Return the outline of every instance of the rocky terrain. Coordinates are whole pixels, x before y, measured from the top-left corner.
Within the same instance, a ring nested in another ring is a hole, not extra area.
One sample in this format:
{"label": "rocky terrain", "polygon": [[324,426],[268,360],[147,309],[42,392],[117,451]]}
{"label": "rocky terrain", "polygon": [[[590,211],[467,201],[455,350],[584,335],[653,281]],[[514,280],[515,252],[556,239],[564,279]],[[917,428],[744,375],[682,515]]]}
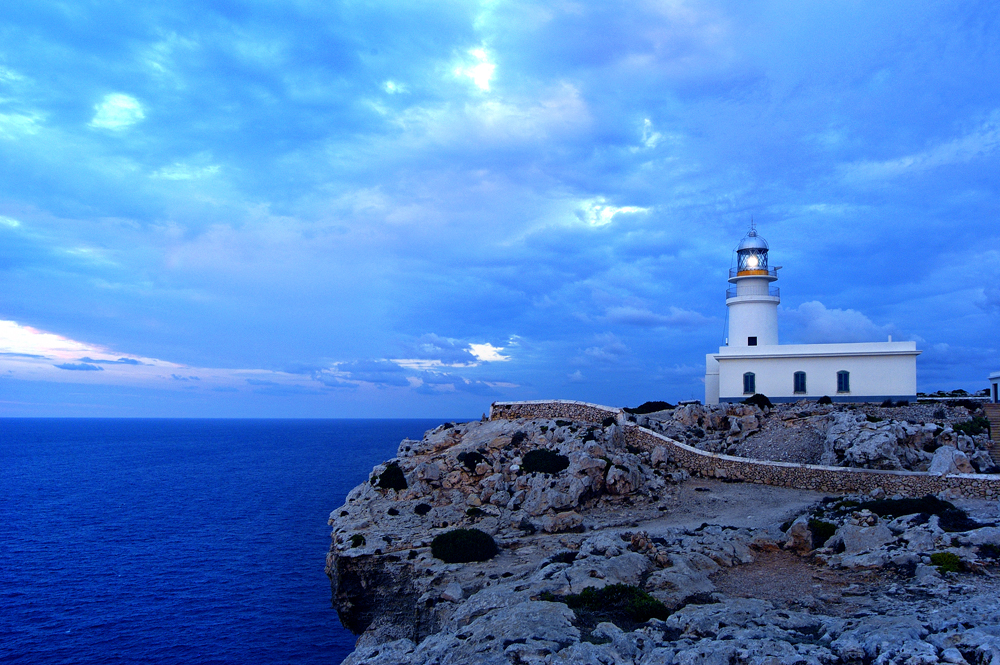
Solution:
{"label": "rocky terrain", "polygon": [[[806,491],[694,478],[674,466],[665,447],[626,447],[619,424],[539,419],[441,425],[419,441],[403,440],[396,458],[376,467],[331,515],[332,545],[326,562],[341,623],[361,636],[347,663],[400,664],[493,663],[1000,663],[1000,581],[995,576],[1000,549],[1000,512],[995,502],[871,496],[826,497]],[[458,528],[481,530],[496,542],[498,554],[482,561],[449,564],[432,555],[436,537]],[[726,414],[728,418],[757,418],[756,433],[792,420],[829,418],[826,437],[836,424],[836,411],[805,415],[791,406],[787,412]],[[702,407],[651,419],[671,428],[687,419],[702,430],[714,413]]]}
{"label": "rocky terrain", "polygon": [[995,465],[988,452],[990,443],[988,432],[972,435],[962,432],[974,418],[983,416],[982,410],[938,404],[919,404],[891,407],[871,405],[822,405],[806,401],[762,409],[746,404],[725,404],[716,406],[684,405],[675,409],[634,417],[639,423],[671,438],[704,450],[757,459],[875,469],[970,473],[989,472]]}

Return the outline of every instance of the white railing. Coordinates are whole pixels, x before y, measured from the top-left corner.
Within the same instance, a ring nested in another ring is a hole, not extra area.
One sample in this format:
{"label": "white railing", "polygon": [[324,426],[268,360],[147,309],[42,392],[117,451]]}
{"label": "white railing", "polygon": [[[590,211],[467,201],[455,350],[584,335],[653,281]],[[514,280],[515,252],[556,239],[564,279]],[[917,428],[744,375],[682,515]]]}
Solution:
{"label": "white railing", "polygon": [[780,297],[780,288],[768,285],[740,285],[727,288],[726,295],[727,299],[742,296],[765,296]]}

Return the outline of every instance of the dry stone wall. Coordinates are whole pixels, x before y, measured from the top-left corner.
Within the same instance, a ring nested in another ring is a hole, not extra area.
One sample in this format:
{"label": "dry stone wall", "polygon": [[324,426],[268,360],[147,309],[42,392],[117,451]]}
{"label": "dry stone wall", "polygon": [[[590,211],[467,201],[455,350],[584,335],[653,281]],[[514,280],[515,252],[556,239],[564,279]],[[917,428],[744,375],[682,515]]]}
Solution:
{"label": "dry stone wall", "polygon": [[496,402],[491,405],[490,420],[509,420],[522,418],[541,419],[563,419],[599,423],[610,417],[620,424],[624,422],[624,410],[585,402],[566,400],[551,400],[549,401]]}
{"label": "dry stone wall", "polygon": [[490,416],[491,420],[502,419],[536,418],[580,420],[591,422],[601,422],[610,416],[623,426],[625,439],[628,444],[650,450],[663,447],[666,451],[666,456],[678,466],[695,475],[833,493],[868,493],[878,488],[887,495],[920,496],[948,491],[957,496],[971,498],[1000,499],[1000,476],[979,474],[939,475],[919,472],[887,471],[842,467],[797,464],[742,458],[699,450],[626,421],[623,410],[594,404],[564,400],[554,401],[500,402],[492,404]]}

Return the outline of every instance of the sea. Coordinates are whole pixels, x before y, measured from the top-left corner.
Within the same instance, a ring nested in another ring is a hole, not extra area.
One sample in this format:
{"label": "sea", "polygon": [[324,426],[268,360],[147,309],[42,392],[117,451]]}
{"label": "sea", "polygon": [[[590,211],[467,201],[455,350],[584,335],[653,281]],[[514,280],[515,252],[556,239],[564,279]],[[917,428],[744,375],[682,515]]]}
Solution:
{"label": "sea", "polygon": [[355,638],[339,624],[323,566],[329,543],[328,516],[377,463],[393,457],[402,438],[418,438],[443,420],[19,419],[0,419],[0,662],[87,664],[116,663],[257,663],[338,664],[352,651]]}

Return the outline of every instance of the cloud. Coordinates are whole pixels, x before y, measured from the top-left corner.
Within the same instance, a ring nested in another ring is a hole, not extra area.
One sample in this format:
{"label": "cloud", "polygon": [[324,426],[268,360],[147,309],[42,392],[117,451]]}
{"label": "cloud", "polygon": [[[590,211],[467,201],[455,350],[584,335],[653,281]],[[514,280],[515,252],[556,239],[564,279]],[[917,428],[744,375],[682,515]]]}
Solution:
{"label": "cloud", "polygon": [[594,336],[597,345],[589,347],[584,350],[584,358],[604,362],[616,362],[620,360],[625,356],[629,354],[629,350],[627,346],[619,340],[617,336],[612,333],[606,333]]}
{"label": "cloud", "polygon": [[172,373],[171,378],[178,381],[201,381],[200,377],[193,375],[184,376]]}
{"label": "cloud", "polygon": [[489,343],[484,343],[480,344],[469,344],[470,353],[478,360],[482,362],[497,362],[510,360],[510,356],[501,355],[499,352],[504,350],[504,347],[496,347]]}
{"label": "cloud", "polygon": [[249,378],[245,380],[247,384],[255,386],[276,386],[281,385],[276,382],[267,380]]}
{"label": "cloud", "polygon": [[197,167],[177,162],[170,166],[164,167],[153,173],[151,177],[169,180],[192,180],[215,175],[219,173],[220,169],[220,165],[213,165]]}
{"label": "cloud", "polygon": [[976,303],[983,309],[989,311],[1000,312],[1000,288],[996,287],[987,287],[983,289],[983,297]]}
{"label": "cloud", "polygon": [[0,350],[9,353],[42,356],[52,356],[64,359],[72,359],[77,357],[80,352],[101,351],[98,347],[77,341],[58,335],[39,330],[28,326],[21,325],[14,321],[6,321],[0,320]]}
{"label": "cloud", "polygon": [[847,177],[861,179],[882,179],[920,172],[948,165],[959,164],[981,159],[996,151],[1000,144],[1000,110],[995,110],[988,119],[975,130],[955,139],[937,144],[925,150],[901,157],[887,160],[857,162],[846,167]]}
{"label": "cloud", "polygon": [[95,106],[95,114],[89,125],[90,127],[118,130],[122,130],[144,119],[145,115],[142,105],[133,97],[119,93],[107,94],[100,103]]}
{"label": "cloud", "polygon": [[65,363],[52,366],[62,370],[83,371],[103,371],[103,368],[97,365],[85,363]]}
{"label": "cloud", "polygon": [[714,320],[694,311],[682,309],[674,306],[669,307],[669,314],[657,314],[645,308],[629,306],[617,306],[606,309],[605,320],[611,323],[648,327],[688,327],[701,326]]}
{"label": "cloud", "polygon": [[452,366],[472,365],[476,362],[477,358],[472,351],[470,344],[462,340],[444,337],[431,333],[427,333],[414,340],[403,344],[404,352],[409,359],[392,361],[405,366],[428,366],[415,361],[421,360],[430,361],[434,364]]}
{"label": "cloud", "polygon": [[490,82],[494,75],[496,69],[496,65],[490,61],[490,57],[487,51],[484,47],[480,47],[469,50],[468,54],[473,57],[471,63],[464,63],[456,67],[454,71],[456,76],[469,78],[481,90],[487,92],[490,90]]}
{"label": "cloud", "polygon": [[604,226],[610,224],[614,219],[616,215],[623,214],[648,213],[650,209],[636,206],[615,206],[607,205],[607,199],[603,197],[596,197],[589,200],[583,201],[577,212],[577,217],[591,226]]}
{"label": "cloud", "polygon": [[901,339],[899,331],[892,325],[879,326],[862,313],[851,309],[828,309],[819,301],[804,302],[796,309],[781,309],[781,317],[784,321],[792,324],[792,335],[797,343],[841,343],[885,341],[890,334],[894,334]]}
{"label": "cloud", "polygon": [[98,364],[117,364],[137,366],[145,364],[140,361],[132,358],[120,357],[117,359],[95,359],[85,356],[79,359],[79,360],[84,362]]}
{"label": "cloud", "polygon": [[410,385],[403,368],[393,362],[386,360],[362,360],[358,361],[336,363],[337,379],[345,379],[353,381],[358,381],[384,387],[406,387]]}

